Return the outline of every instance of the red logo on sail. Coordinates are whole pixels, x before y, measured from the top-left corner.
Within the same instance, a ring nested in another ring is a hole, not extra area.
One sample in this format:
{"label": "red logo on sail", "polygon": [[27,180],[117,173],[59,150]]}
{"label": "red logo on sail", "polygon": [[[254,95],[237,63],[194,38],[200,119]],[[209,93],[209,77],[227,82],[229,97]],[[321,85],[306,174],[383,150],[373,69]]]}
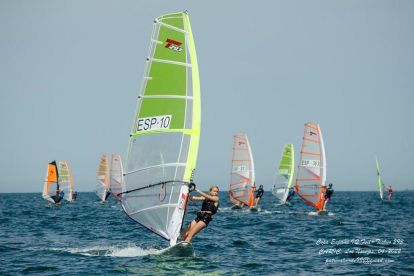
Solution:
{"label": "red logo on sail", "polygon": [[316,137],[317,133],[311,131],[310,134],[310,136],[315,135]]}
{"label": "red logo on sail", "polygon": [[244,145],[246,143],[242,142],[238,142],[239,147],[240,145]]}
{"label": "red logo on sail", "polygon": [[183,43],[169,39],[167,39],[167,45],[164,47],[181,53],[182,49],[181,47],[177,47],[179,46]]}

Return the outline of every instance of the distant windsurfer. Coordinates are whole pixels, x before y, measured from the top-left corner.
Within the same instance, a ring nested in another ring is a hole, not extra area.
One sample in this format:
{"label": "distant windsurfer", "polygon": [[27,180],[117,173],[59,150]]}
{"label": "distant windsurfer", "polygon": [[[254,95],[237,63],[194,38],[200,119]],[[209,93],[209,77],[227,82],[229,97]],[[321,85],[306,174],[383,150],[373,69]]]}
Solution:
{"label": "distant windsurfer", "polygon": [[287,203],[291,201],[291,200],[295,194],[294,187],[291,187],[289,191],[288,196],[286,200]]}
{"label": "distant windsurfer", "polygon": [[391,200],[392,195],[393,191],[391,186],[390,184],[389,188],[388,188],[384,186],[385,189],[389,191],[388,198],[388,202],[392,201]]}
{"label": "distant windsurfer", "polygon": [[263,185],[260,185],[258,190],[254,191],[258,193],[257,194],[254,200],[254,203],[252,207],[257,208],[257,206],[260,200],[263,195],[264,191],[263,189]]}
{"label": "distant windsurfer", "polygon": [[72,199],[71,200],[72,204],[76,199],[77,197],[77,193],[75,190],[72,195]]}
{"label": "distant windsurfer", "polygon": [[334,184],[330,183],[328,188],[326,188],[324,198],[323,207],[323,211],[326,211],[326,206],[332,195],[333,195],[334,191],[332,187],[333,185]]}
{"label": "distant windsurfer", "polygon": [[214,185],[210,187],[209,195],[197,189],[194,190],[202,196],[200,197],[195,197],[191,195],[189,196],[190,200],[195,201],[203,201],[201,211],[197,213],[197,217],[190,223],[182,234],[180,241],[184,241],[191,242],[192,238],[199,232],[203,229],[206,228],[212,219],[212,216],[217,212],[219,205],[219,198],[218,196],[219,188]]}

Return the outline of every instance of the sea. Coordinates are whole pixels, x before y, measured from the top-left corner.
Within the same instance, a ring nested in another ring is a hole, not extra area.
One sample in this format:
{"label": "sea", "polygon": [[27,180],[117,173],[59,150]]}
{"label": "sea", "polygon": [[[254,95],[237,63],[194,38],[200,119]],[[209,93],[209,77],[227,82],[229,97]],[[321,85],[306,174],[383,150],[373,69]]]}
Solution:
{"label": "sea", "polygon": [[[227,191],[220,191],[220,207],[209,226],[194,237],[192,243],[195,250],[195,257],[169,257],[157,255],[158,251],[168,246],[168,242],[142,227],[127,217],[114,197],[110,196],[107,203],[101,203],[93,192],[79,192],[76,203],[63,202],[59,207],[52,205],[41,197],[41,193],[16,193],[0,194],[0,275],[325,275],[414,275],[414,191],[394,191],[391,202],[380,200],[378,192],[335,192],[327,206],[328,214],[322,215],[296,195],[290,205],[279,205],[276,197],[266,190],[256,213],[246,209],[237,211],[232,210]],[[189,205],[185,219],[185,226],[195,217],[199,206]]]}

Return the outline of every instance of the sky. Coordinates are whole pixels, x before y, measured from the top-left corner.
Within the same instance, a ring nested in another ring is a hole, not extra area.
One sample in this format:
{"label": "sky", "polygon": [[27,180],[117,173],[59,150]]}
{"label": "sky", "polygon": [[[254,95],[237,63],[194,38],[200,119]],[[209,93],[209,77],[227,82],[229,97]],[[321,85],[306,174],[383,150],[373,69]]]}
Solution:
{"label": "sky", "polygon": [[373,191],[377,189],[375,157],[377,155],[383,182],[397,190],[414,189],[411,170],[414,164],[413,130],[414,76],[414,1],[307,1],[248,0],[174,1],[99,1],[95,0],[53,1],[0,0],[0,174],[0,193],[42,192],[48,162],[55,160],[68,160],[72,171],[75,191],[93,191],[101,155],[118,153],[125,159],[137,98],[144,69],[154,19],[160,15],[188,10],[195,41],[200,74],[202,115],[201,134],[195,181],[199,189],[206,190],[215,183],[222,190],[229,190],[233,135],[244,132],[249,139],[255,163],[257,185],[262,184],[268,192],[272,186],[284,143],[293,143],[298,161],[305,122],[319,122],[324,139],[327,164],[327,181],[338,191]]}

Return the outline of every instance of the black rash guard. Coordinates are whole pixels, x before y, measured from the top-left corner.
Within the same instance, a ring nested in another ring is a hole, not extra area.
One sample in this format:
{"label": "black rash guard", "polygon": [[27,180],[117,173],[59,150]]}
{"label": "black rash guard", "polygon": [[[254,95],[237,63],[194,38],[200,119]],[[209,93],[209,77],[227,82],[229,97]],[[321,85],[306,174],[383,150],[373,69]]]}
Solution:
{"label": "black rash guard", "polygon": [[215,202],[210,200],[206,198],[203,202],[202,204],[201,211],[211,211],[213,215],[217,212],[218,208],[218,206],[215,206]]}
{"label": "black rash guard", "polygon": [[265,191],[261,188],[260,188],[256,191],[257,193],[256,198],[260,197],[261,198],[264,192]]}

